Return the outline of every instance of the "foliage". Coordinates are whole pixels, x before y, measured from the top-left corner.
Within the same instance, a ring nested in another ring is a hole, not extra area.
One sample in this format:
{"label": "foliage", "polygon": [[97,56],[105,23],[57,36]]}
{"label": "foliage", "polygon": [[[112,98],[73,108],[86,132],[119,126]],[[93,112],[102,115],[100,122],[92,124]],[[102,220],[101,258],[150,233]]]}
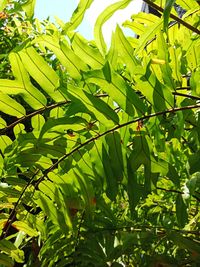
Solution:
{"label": "foliage", "polygon": [[57,26],[47,20],[42,22],[33,17],[35,0],[25,1],[3,1],[1,5],[2,11],[0,21],[1,39],[0,120],[0,172],[1,176],[0,191],[1,215],[0,266],[166,266],[197,266],[200,261],[200,241],[199,237],[200,215],[199,211],[200,193],[200,82],[200,69],[199,6],[198,1],[175,1],[186,10],[183,17],[179,18],[173,5],[174,1],[146,1],[164,15],[159,18],[152,14],[139,13],[124,23],[124,27],[129,27],[138,36],[126,37],[118,25],[112,36],[111,47],[107,48],[102,35],[102,27],[107,19],[118,9],[127,6],[130,1],[124,0],[107,8],[98,18],[95,27],[95,41],[88,41],[75,31],[83,19],[83,15],[93,2],[81,0],[70,21],[65,23],[57,19]]}

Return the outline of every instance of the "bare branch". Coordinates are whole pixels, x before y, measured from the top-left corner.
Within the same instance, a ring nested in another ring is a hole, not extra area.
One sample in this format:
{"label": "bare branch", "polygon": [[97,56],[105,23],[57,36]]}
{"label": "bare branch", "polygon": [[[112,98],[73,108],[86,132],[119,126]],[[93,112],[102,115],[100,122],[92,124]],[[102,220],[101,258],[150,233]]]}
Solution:
{"label": "bare branch", "polygon": [[[184,110],[187,110],[200,108],[200,104],[197,105],[193,105],[170,109],[154,113],[149,114],[135,119],[125,123],[117,126],[89,139],[85,142],[79,145],[68,153],[63,156],[59,159],[57,161],[44,171],[43,175],[38,179],[34,186],[35,186],[36,189],[40,183],[47,177],[48,173],[52,171],[57,168],[60,163],[74,153],[78,151],[85,146],[112,132],[116,131],[126,126],[137,122],[142,120],[143,121],[150,118],[159,116]],[[0,240],[5,237],[13,221],[16,210],[26,190],[33,180],[36,174],[34,174],[30,181],[23,190],[10,215],[4,228],[4,230],[0,238]],[[193,196],[194,197],[199,201],[200,201],[199,197]]]}
{"label": "bare branch", "polygon": [[47,106],[46,106],[31,113],[27,115],[20,118],[12,123],[6,127],[2,129],[0,129],[0,135],[1,135],[5,134],[8,130],[13,129],[17,124],[22,123],[28,119],[29,119],[36,115],[43,113],[44,111],[51,110],[57,107],[62,106],[62,105],[71,103],[71,101],[70,100],[66,100],[64,101],[58,102],[58,103]]}
{"label": "bare branch", "polygon": [[[170,17],[187,28],[192,31],[200,35],[200,31],[196,28],[192,26],[192,25],[188,23],[176,16],[172,14],[170,14]],[[147,0],[142,0],[145,2],[150,6],[158,11],[160,11],[162,14],[164,11],[165,10],[161,7],[152,2],[153,1]]]}
{"label": "bare branch", "polygon": [[194,96],[186,94],[176,92],[172,92],[173,95],[186,97],[197,100],[200,100],[200,97],[196,96]]}

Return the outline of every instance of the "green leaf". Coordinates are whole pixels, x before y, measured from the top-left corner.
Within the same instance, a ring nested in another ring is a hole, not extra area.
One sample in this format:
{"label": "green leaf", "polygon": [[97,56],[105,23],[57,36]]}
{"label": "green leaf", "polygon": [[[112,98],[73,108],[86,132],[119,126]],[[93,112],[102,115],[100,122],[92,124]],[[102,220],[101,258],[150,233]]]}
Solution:
{"label": "green leaf", "polygon": [[58,213],[56,208],[52,200],[43,193],[42,192],[38,192],[37,197],[38,198],[34,201],[37,203],[44,213],[46,215],[50,218],[55,225],[56,226],[58,226],[59,225],[58,220]]}
{"label": "green leaf", "polygon": [[199,160],[200,156],[200,151],[197,151],[197,152],[190,155],[188,160],[189,166],[190,174],[192,174],[196,172],[200,172]]}
{"label": "green leaf", "polygon": [[170,13],[173,6],[175,2],[175,0],[166,0],[163,14],[164,19],[163,22],[163,27],[165,32],[167,32],[168,28],[168,24],[170,16]]}
{"label": "green leaf", "polygon": [[135,93],[134,89],[129,86],[120,75],[115,72],[109,66],[109,69],[104,70],[104,72],[100,70],[92,71],[85,74],[86,76],[86,81],[89,83],[93,83],[101,87],[101,89],[107,93],[119,106],[121,108],[125,111],[131,116],[134,116],[135,112],[134,107],[135,105],[135,107],[139,113],[144,114],[146,110],[146,108],[144,104],[139,98],[137,94]]}
{"label": "green leaf", "polygon": [[5,120],[4,119],[0,117],[0,129],[2,129],[6,128],[7,124]]}
{"label": "green leaf", "polygon": [[[60,46],[61,50],[63,53],[65,57],[65,60],[66,58],[68,63],[72,64],[74,69],[76,69],[76,70],[79,74],[81,76],[80,72],[83,71],[87,71],[88,69],[88,67],[83,60],[79,57],[67,46],[66,42],[60,42]],[[66,66],[66,68],[69,68],[67,64],[65,62],[64,66]]]}
{"label": "green leaf", "polygon": [[135,55],[139,54],[145,47],[148,42],[149,41],[153,38],[154,38],[157,32],[161,29],[162,25],[163,24],[161,20],[154,22],[154,25],[149,25],[151,26],[147,27],[145,33],[143,34],[142,35],[139,39],[138,45],[136,49],[135,50]]}
{"label": "green leaf", "polygon": [[199,242],[197,242],[193,240],[183,236],[180,234],[176,232],[174,232],[169,234],[169,238],[174,241],[174,243],[178,245],[180,248],[185,249],[186,249],[191,252],[195,252],[199,254],[200,254],[200,247]]}
{"label": "green leaf", "polygon": [[[37,151],[38,150],[34,151],[33,149],[27,149],[23,151],[18,155],[17,155],[14,161],[16,167],[17,166],[26,167],[28,168],[32,166],[37,166],[37,168],[41,169],[45,170],[44,169],[48,168],[52,165],[52,161],[48,158],[41,155],[42,154]],[[31,154],[31,153],[35,153],[36,154]]]}
{"label": "green leaf", "polygon": [[133,159],[129,158],[127,160],[127,171],[128,177],[127,190],[129,201],[130,208],[131,214],[133,218],[136,216],[136,212],[135,208],[143,194],[142,189],[138,182],[137,181],[136,173],[134,169],[132,167],[132,160]]}
{"label": "green leaf", "polygon": [[158,174],[166,175],[168,171],[168,165],[164,160],[156,158],[153,152],[153,145],[152,141],[148,136],[144,134],[140,134],[139,136],[135,136],[134,139],[134,147],[130,155],[129,159],[129,163],[131,167],[133,172],[135,172],[141,165],[144,166],[144,193],[147,194],[154,188],[157,182]]}
{"label": "green leaf", "polygon": [[117,178],[113,172],[113,170],[110,164],[110,160],[111,160],[106,149],[104,145],[102,145],[102,152],[101,150],[102,156],[102,161],[105,174],[106,178],[106,185],[107,183],[106,189],[106,193],[109,198],[114,201],[116,198],[118,191],[118,183]]}
{"label": "green leaf", "polygon": [[111,122],[107,121],[109,120],[112,121],[116,124],[120,123],[119,122],[119,119],[117,115],[109,105],[105,102],[99,98],[94,96],[83,90],[81,88],[75,87],[70,86],[67,91],[78,99],[80,98],[83,103],[87,108],[90,111],[95,115],[96,119],[100,121],[101,123],[106,125],[108,126]]}
{"label": "green leaf", "polygon": [[115,3],[106,8],[99,16],[96,21],[94,28],[94,35],[97,46],[103,55],[106,51],[106,46],[103,35],[102,30],[103,25],[117,10],[125,8],[131,1],[132,0],[123,0]]}
{"label": "green leaf", "polygon": [[14,221],[16,222],[12,223],[12,226],[18,230],[21,231],[25,232],[25,233],[31,237],[35,237],[38,236],[38,232],[34,229],[29,226],[27,222],[23,221]]}
{"label": "green leaf", "polygon": [[29,0],[27,1],[25,2],[27,3],[22,4],[22,9],[25,11],[26,15],[30,18],[32,18],[34,14],[35,4],[36,4],[36,0]]}
{"label": "green leaf", "polygon": [[149,13],[140,12],[136,14],[133,14],[131,17],[133,21],[134,22],[138,24],[143,24],[147,26],[151,25],[158,21],[159,19],[156,15]]}
{"label": "green leaf", "polygon": [[138,75],[137,79],[136,88],[141,91],[143,95],[144,95],[153,106],[155,111],[159,111],[164,110],[168,108],[173,108],[174,103],[174,99],[172,94],[170,88],[160,82],[157,78],[155,74],[151,71],[150,67],[150,63],[149,62],[146,69],[146,73],[142,76]]}
{"label": "green leaf", "polygon": [[23,106],[15,101],[15,100],[5,94],[1,93],[0,94],[0,110],[4,113],[18,118],[23,117],[26,113],[26,112]]}
{"label": "green leaf", "polygon": [[21,82],[20,82],[16,80],[15,81],[6,79],[0,79],[0,91],[5,94],[16,95],[20,94],[19,95],[24,93],[24,88]]}
{"label": "green leaf", "polygon": [[196,190],[197,191],[200,191],[200,172],[198,172],[194,173],[191,177],[190,180],[187,181],[186,185],[188,188],[190,192],[190,194],[194,194]]}
{"label": "green leaf", "polygon": [[72,47],[77,56],[78,56],[92,68],[96,69],[104,67],[103,66],[105,61],[104,59],[97,48],[92,47],[92,45],[88,44],[88,41],[86,40],[81,36],[77,33],[76,33],[73,38],[72,41]]}
{"label": "green leaf", "polygon": [[52,51],[56,56],[60,62],[66,69],[72,78],[76,79],[80,79],[81,77],[81,70],[85,71],[86,69],[87,71],[88,67],[85,63],[85,62],[80,59],[70,48],[66,41],[62,40],[62,42],[57,36],[53,36],[43,35],[37,38],[36,38],[34,42],[37,43],[41,43]]}
{"label": "green leaf", "polygon": [[0,241],[0,250],[6,253],[13,258],[16,262],[21,263],[25,262],[24,261],[24,252],[16,247],[13,243],[5,239],[4,239]]}
{"label": "green leaf", "polygon": [[109,63],[113,68],[114,69],[116,69],[118,65],[117,62],[118,64],[118,50],[116,48],[117,45],[115,39],[115,35],[116,34],[112,33],[111,44],[109,51],[107,55],[107,59]]}
{"label": "green leaf", "polygon": [[12,141],[8,136],[4,135],[0,135],[0,148],[3,153],[4,153],[5,149],[10,145],[12,144]]}
{"label": "green leaf", "polygon": [[14,263],[10,257],[2,253],[0,253],[0,264],[4,265],[3,266],[3,267],[7,266],[5,267],[13,267],[14,265]]}
{"label": "green leaf", "polygon": [[29,105],[35,109],[41,108],[45,106],[47,101],[46,102],[46,97],[35,87],[31,84],[30,78],[18,54],[13,52],[9,55],[10,62],[12,66],[13,73],[16,79],[16,80],[20,82],[23,89],[23,92],[20,94],[23,98]]}
{"label": "green leaf", "polygon": [[76,171],[75,169],[74,172],[75,176],[80,188],[81,193],[83,200],[84,198],[85,209],[88,216],[91,217],[93,208],[94,208],[93,200],[94,196],[94,192],[93,187],[91,181],[88,176],[86,172],[82,169],[84,168],[80,168]]}
{"label": "green leaf", "polygon": [[45,123],[45,119],[44,118],[41,114],[38,114],[34,116],[31,118],[31,126],[32,124],[33,131],[40,132],[42,128]]}
{"label": "green leaf", "polygon": [[158,49],[158,51],[157,55],[159,59],[164,61],[165,62],[164,64],[160,64],[160,67],[162,74],[164,84],[165,84],[172,90],[174,89],[175,91],[175,86],[174,81],[172,75],[172,70],[169,64],[169,57],[170,57],[168,49],[170,49],[169,48],[162,32],[161,30],[157,35],[157,45],[162,47],[162,49]]}
{"label": "green leaf", "polygon": [[134,54],[134,50],[127,39],[122,31],[119,26],[117,26],[115,36],[116,47],[118,50],[118,52],[122,57],[124,63],[127,64],[127,70],[132,76],[135,74],[139,73],[143,73],[144,71],[140,63]]}
{"label": "green leaf", "polygon": [[67,32],[73,31],[74,30],[79,26],[82,21],[86,11],[90,6],[92,4],[93,0],[80,0],[78,5],[76,9],[73,13],[72,18],[71,16],[70,22],[66,23],[63,30]]}
{"label": "green leaf", "polygon": [[59,126],[56,130],[58,131],[59,128],[61,129],[61,133],[65,134],[64,133],[69,129],[73,130],[74,131],[80,130],[85,128],[87,124],[87,121],[81,117],[77,116],[76,116],[68,118],[66,117],[56,119],[50,118],[43,126],[40,133],[40,137],[38,138],[42,138],[43,135],[50,130],[54,132],[54,127]]}
{"label": "green leaf", "polygon": [[186,54],[187,64],[188,64],[187,66],[190,70],[192,72],[199,72],[200,60],[200,48],[199,50],[200,44],[198,39],[196,40],[191,40],[187,41],[184,47],[184,50],[186,50]]}
{"label": "green leaf", "polygon": [[123,27],[126,27],[130,29],[135,33],[133,34],[142,35],[145,30],[145,26],[141,23],[137,23],[134,21],[126,21],[123,23]]}
{"label": "green leaf", "polygon": [[120,134],[117,132],[112,132],[114,133],[107,134],[105,138],[105,142],[108,147],[107,148],[108,157],[111,159],[109,164],[112,169],[113,174],[118,181],[120,181],[123,179],[124,171],[123,161],[122,152],[122,147],[121,142],[122,142]]}
{"label": "green leaf", "polygon": [[57,102],[60,101],[65,100],[65,99],[59,91],[60,90],[57,90],[59,86],[59,78],[57,74],[56,73],[39,54],[33,47],[27,47],[19,52],[20,57],[24,66],[29,73],[34,79],[51,98]]}
{"label": "green leaf", "polygon": [[181,193],[180,195],[179,193],[176,199],[176,215],[178,224],[180,228],[183,228],[188,221],[188,216],[187,207],[183,200]]}
{"label": "green leaf", "polygon": [[194,8],[198,8],[199,6],[196,0],[184,1],[186,0],[176,0],[176,3],[182,7],[184,9],[189,10]]}
{"label": "green leaf", "polygon": [[2,0],[0,4],[0,12],[4,11],[3,10],[6,6],[8,2],[8,0]]}
{"label": "green leaf", "polygon": [[199,96],[200,96],[200,72],[199,67],[197,70],[192,72],[192,75],[190,79],[190,83],[192,91],[193,94]]}

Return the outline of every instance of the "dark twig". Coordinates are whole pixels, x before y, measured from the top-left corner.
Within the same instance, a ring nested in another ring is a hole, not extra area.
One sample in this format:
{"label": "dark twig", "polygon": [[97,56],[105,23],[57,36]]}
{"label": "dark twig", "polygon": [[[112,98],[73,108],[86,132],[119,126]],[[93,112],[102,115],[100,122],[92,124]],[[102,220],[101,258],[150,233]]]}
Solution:
{"label": "dark twig", "polygon": [[[22,123],[27,120],[31,118],[36,115],[41,114],[46,111],[48,111],[54,109],[54,108],[62,106],[66,104],[70,104],[71,102],[70,100],[66,100],[47,106],[46,106],[31,113],[20,118],[4,128],[0,129],[0,135],[2,135],[6,133],[8,131],[14,128],[17,124]],[[108,97],[108,94],[98,94],[100,95],[97,95],[95,96],[99,98],[104,97]]]}
{"label": "dark twig", "polygon": [[190,90],[192,88],[190,86],[187,86],[183,87],[177,87],[176,90]]}
{"label": "dark twig", "polygon": [[[170,14],[170,17],[187,28],[192,31],[200,35],[200,31],[196,28],[192,26],[192,25],[188,23],[176,16],[172,14]],[[156,10],[161,12],[162,14],[164,11],[165,10],[161,7],[157,5],[151,1],[149,0],[142,0],[145,2],[150,6]]]}
{"label": "dark twig", "polygon": [[14,206],[14,207],[11,212],[7,221],[2,231],[2,233],[0,237],[0,241],[1,240],[6,237],[11,226],[15,218],[16,212],[16,210],[18,206],[21,201],[21,200],[27,189],[31,184],[34,179],[39,172],[40,170],[38,169],[33,175],[32,177],[23,189],[17,201]]}
{"label": "dark twig", "polygon": [[[162,190],[167,192],[172,193],[184,194],[184,192],[178,190],[170,189],[163,188],[159,187],[156,187],[157,189]],[[195,195],[192,195],[192,197],[193,197],[199,202],[200,202],[200,198]]]}
{"label": "dark twig", "polygon": [[2,129],[0,129],[0,135],[4,134],[9,130],[14,128],[14,126],[18,125],[16,124],[22,123],[28,119],[29,119],[36,115],[43,113],[44,111],[51,110],[57,107],[62,106],[62,105],[71,103],[71,101],[69,100],[65,100],[67,101],[62,101],[55,104],[54,104],[47,106],[46,106],[31,113],[20,118],[12,123],[6,127]]}
{"label": "dark twig", "polygon": [[200,100],[200,97],[196,96],[194,96],[186,94],[176,92],[172,92],[173,95],[177,96],[181,96],[186,97],[197,100]]}
{"label": "dark twig", "polygon": [[156,187],[157,189],[162,190],[167,192],[174,193],[183,194],[183,192],[178,190],[170,189],[163,188],[159,187]]}
{"label": "dark twig", "polygon": [[132,120],[120,125],[117,125],[117,126],[102,133],[92,138],[81,144],[65,155],[59,159],[45,171],[43,176],[38,180],[36,184],[39,185],[40,182],[46,177],[48,173],[54,170],[59,164],[60,163],[72,154],[87,145],[106,135],[110,133],[118,130],[124,127],[137,122],[139,121],[143,121],[148,119],[154,117],[161,115],[166,115],[164,114],[172,113],[184,110],[188,110],[193,109],[200,108],[200,104],[196,105],[194,105],[181,107],[177,108],[172,108],[167,110],[154,113]]}
{"label": "dark twig", "polygon": [[[91,138],[85,142],[79,145],[68,153],[63,156],[59,159],[57,161],[44,171],[44,173],[37,181],[34,185],[36,189],[40,183],[47,177],[48,173],[52,171],[57,168],[57,167],[60,163],[71,155],[87,145],[112,132],[116,131],[124,127],[137,122],[139,121],[143,121],[151,118],[154,117],[171,113],[177,112],[183,110],[187,110],[200,108],[200,104],[197,105],[185,106],[184,107],[174,108],[154,113],[147,115],[141,117],[127,122],[123,124],[117,126],[102,133],[97,135],[97,136]],[[6,236],[8,229],[11,225],[16,211],[16,209],[20,202],[26,190],[31,183],[36,174],[35,174],[30,181],[23,190],[20,196],[20,197],[16,203],[11,215],[10,215],[6,225],[5,224],[4,230],[0,239]],[[199,200],[200,202],[200,199],[195,196],[192,196]]]}

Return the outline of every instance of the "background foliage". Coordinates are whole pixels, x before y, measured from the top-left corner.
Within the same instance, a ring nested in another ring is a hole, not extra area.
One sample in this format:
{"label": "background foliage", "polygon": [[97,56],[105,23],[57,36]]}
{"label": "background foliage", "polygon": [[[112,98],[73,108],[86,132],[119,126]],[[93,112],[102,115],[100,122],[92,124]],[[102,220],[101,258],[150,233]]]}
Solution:
{"label": "background foliage", "polygon": [[[132,0],[119,1],[107,8],[97,19],[94,31],[95,41],[85,40],[76,30],[92,1],[81,0],[68,23],[58,20],[56,25],[47,20],[42,22],[33,17],[35,1],[4,1],[0,5],[0,44],[1,48],[0,81],[0,180],[0,227],[1,231],[0,250],[0,266],[170,266],[199,266],[200,258],[199,228],[200,222],[199,204],[200,198],[200,76],[199,1],[186,1],[144,1],[161,13],[160,17],[142,12],[124,22],[124,26],[132,29],[137,36],[126,37],[118,25],[113,35],[109,50],[102,35],[102,26],[115,11],[128,5]],[[180,8],[184,15],[181,19],[178,12]]]}

